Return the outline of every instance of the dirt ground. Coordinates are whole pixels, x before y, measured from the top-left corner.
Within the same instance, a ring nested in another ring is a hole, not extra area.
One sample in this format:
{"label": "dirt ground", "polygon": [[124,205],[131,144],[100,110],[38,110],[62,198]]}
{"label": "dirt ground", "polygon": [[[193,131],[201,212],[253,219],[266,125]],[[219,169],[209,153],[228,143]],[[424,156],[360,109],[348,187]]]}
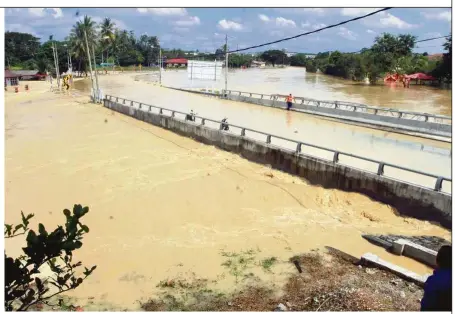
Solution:
{"label": "dirt ground", "polygon": [[162,286],[163,292],[160,298],[151,299],[141,304],[142,309],[146,311],[274,311],[279,305],[282,311],[419,311],[423,290],[415,284],[402,280],[394,275],[380,269],[363,267],[346,259],[332,251],[324,252],[315,251],[293,258],[290,263],[297,259],[302,268],[302,274],[297,272],[290,277],[284,287],[279,292],[269,283],[251,281],[237,291],[230,295],[205,289],[205,281],[197,278],[191,282],[178,281],[173,284],[169,281]]}

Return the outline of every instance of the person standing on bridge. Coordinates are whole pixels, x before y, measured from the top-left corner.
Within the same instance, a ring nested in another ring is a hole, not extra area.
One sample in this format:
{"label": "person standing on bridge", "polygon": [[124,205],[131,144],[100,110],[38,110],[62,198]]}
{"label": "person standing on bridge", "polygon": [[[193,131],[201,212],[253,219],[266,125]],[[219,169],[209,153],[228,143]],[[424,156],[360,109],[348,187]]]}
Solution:
{"label": "person standing on bridge", "polygon": [[289,94],[289,95],[287,98],[286,96],[287,110],[291,110],[289,109],[293,106],[292,105],[294,99],[292,95],[293,94]]}

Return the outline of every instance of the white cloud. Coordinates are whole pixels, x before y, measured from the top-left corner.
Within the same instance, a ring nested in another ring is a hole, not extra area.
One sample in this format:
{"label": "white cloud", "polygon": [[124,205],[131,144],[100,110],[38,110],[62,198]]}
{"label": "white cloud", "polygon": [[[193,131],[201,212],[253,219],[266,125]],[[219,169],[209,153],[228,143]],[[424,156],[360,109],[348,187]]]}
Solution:
{"label": "white cloud", "polygon": [[318,29],[326,27],[327,25],[323,23],[319,23],[321,24],[316,24],[311,27],[314,29]]}
{"label": "white cloud", "polygon": [[243,29],[243,25],[239,23],[234,22],[229,20],[223,19],[218,22],[218,27],[224,30],[230,30],[239,31]]}
{"label": "white cloud", "polygon": [[62,8],[28,8],[28,10],[29,14],[38,17],[44,17],[48,15],[48,14],[52,15],[55,19],[63,17],[63,13],[61,9]]}
{"label": "white cloud", "polygon": [[270,21],[270,18],[267,16],[263,14],[259,14],[259,16],[258,16],[261,21],[268,22]]}
{"label": "white cloud", "polygon": [[199,17],[195,16],[188,16],[188,17],[182,20],[175,21],[174,24],[178,26],[191,26],[198,25],[200,24],[200,20]]}
{"label": "white cloud", "polygon": [[53,8],[51,9],[55,12],[52,14],[54,17],[55,18],[59,18],[63,17],[63,13],[61,9],[62,8]]}
{"label": "white cloud", "polygon": [[349,40],[356,40],[356,34],[350,30],[344,27],[340,27],[338,31],[338,34],[342,37]]}
{"label": "white cloud", "polygon": [[165,16],[183,16],[187,15],[187,12],[185,8],[137,8],[137,11],[141,13],[150,13],[154,15]]}
{"label": "white cloud", "polygon": [[416,27],[417,25],[410,24],[393,15],[389,13],[380,12],[384,14],[379,14],[383,17],[380,17],[379,22],[382,27],[392,28],[405,29],[410,29]]}
{"label": "white cloud", "polygon": [[341,11],[341,15],[346,16],[359,16],[371,13],[372,12],[379,10],[381,8],[343,8]]}
{"label": "white cloud", "polygon": [[424,12],[420,13],[427,19],[432,20],[441,20],[449,22],[451,21],[451,12],[449,11],[443,11],[442,12],[432,13]]}
{"label": "white cloud", "polygon": [[376,34],[376,32],[372,30],[368,29],[366,32],[370,34]]}
{"label": "white cloud", "polygon": [[325,10],[321,8],[305,8],[304,7],[303,12],[307,13],[311,13],[319,15],[323,15],[325,14]]}
{"label": "white cloud", "polygon": [[45,13],[44,8],[28,8],[28,12],[32,15],[40,17],[44,17],[45,15]]}
{"label": "white cloud", "polygon": [[282,17],[277,17],[275,20],[277,26],[282,27],[296,27],[296,23],[293,20],[284,18]]}
{"label": "white cloud", "polygon": [[363,20],[362,19],[362,23],[367,26],[379,28],[387,28],[392,29],[394,28],[404,30],[410,29],[418,27],[418,25],[411,24],[387,12],[384,11]]}

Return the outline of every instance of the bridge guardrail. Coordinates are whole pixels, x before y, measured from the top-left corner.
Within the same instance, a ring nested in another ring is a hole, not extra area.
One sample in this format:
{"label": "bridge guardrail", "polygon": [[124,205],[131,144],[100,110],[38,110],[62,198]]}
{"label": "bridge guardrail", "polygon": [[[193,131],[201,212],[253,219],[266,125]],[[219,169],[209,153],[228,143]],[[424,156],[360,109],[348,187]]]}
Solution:
{"label": "bridge guardrail", "polygon": [[[441,115],[424,113],[393,109],[375,106],[370,106],[362,104],[353,103],[341,101],[336,101],[318,100],[306,97],[302,97],[294,96],[295,102],[300,101],[300,104],[311,105],[318,107],[327,107],[342,110],[357,111],[377,115],[391,116],[396,118],[423,121],[451,125],[452,121],[451,116],[447,116]],[[271,100],[284,101],[287,96],[272,94],[274,95],[247,92],[232,90],[227,90],[226,93],[230,95],[246,96]],[[223,89],[223,94],[225,93]]]}
{"label": "bridge guardrail", "polygon": [[[390,163],[384,162],[361,156],[309,143],[295,140],[252,129],[234,124],[228,123],[229,127],[237,128],[241,130],[240,136],[246,136],[247,131],[266,136],[265,143],[272,144],[272,139],[274,138],[290,142],[296,144],[295,153],[305,155],[301,149],[303,145],[314,148],[333,153],[332,163],[338,163],[340,156],[345,156],[373,163],[377,164],[377,169],[376,174],[379,176],[385,176],[385,167],[389,167],[412,173],[417,174],[436,179],[434,186],[434,190],[440,193],[449,194],[442,191],[442,184],[444,181],[452,183],[452,179],[450,178],[404,167]],[[152,108],[159,109],[159,114],[164,114],[165,111],[171,113],[171,117],[175,117],[176,114],[180,114],[185,117],[191,113],[188,113],[144,103],[106,94],[105,99],[119,103],[119,99],[125,105],[134,106],[135,103],[138,104],[138,108],[142,110],[142,106],[148,107],[150,112]],[[205,125],[205,121],[209,121],[218,124],[220,132],[225,122],[213,119],[201,117],[196,115],[195,118],[201,121],[201,125]],[[369,172],[371,171],[361,169],[364,171]],[[415,184],[417,183],[407,182],[411,184]],[[390,176],[389,178],[396,180]]]}

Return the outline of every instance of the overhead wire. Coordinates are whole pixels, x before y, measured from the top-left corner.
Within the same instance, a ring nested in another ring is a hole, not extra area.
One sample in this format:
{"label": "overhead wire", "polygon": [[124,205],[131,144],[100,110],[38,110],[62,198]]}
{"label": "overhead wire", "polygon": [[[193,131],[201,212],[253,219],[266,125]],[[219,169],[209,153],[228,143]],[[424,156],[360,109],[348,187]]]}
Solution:
{"label": "overhead wire", "polygon": [[[288,37],[273,41],[261,44],[233,50],[227,51],[228,54],[239,52],[262,47],[294,39],[323,31],[329,29],[337,27],[355,21],[377,14],[381,12],[386,11],[392,9],[392,7],[385,7],[387,8],[380,9],[361,16],[360,16],[347,20],[334,24],[333,24],[307,32]],[[203,57],[217,56],[221,54],[214,54],[206,55]],[[197,58],[197,56],[192,57],[188,57],[187,59]]]}

